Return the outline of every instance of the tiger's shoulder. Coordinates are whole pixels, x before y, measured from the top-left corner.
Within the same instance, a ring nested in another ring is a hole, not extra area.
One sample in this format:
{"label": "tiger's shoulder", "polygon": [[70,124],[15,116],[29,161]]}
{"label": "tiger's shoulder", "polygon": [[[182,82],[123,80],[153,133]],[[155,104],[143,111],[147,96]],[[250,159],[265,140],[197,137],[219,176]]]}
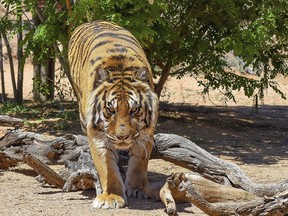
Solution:
{"label": "tiger's shoulder", "polygon": [[86,23],[76,28],[71,37],[69,45],[69,58],[70,66],[74,79],[84,78],[81,76],[93,76],[98,68],[104,68],[111,72],[111,74],[116,76],[120,73],[130,72],[131,76],[134,72],[143,67],[146,67],[149,72],[149,83],[153,89],[152,73],[150,65],[147,60],[146,56],[141,46],[135,37],[127,30],[113,23],[104,21],[97,21],[90,23]]}

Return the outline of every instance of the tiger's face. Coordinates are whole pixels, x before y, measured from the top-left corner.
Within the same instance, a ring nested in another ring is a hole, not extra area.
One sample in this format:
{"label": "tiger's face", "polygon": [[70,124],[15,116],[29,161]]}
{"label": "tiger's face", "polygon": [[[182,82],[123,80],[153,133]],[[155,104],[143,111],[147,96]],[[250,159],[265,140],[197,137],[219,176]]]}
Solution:
{"label": "tiger's face", "polygon": [[[109,92],[106,103],[103,110],[103,116],[104,118],[102,124],[106,135],[111,142],[115,148],[123,149],[129,148],[132,144],[134,140],[138,139],[140,135],[140,130],[146,125],[141,117],[143,114],[145,107],[145,103],[141,104],[140,98],[132,91],[128,94],[124,92],[119,95],[112,94],[115,92]],[[125,97],[125,95],[129,95],[129,97]]]}
{"label": "tiger's face", "polygon": [[156,112],[158,111],[157,102],[157,97],[150,89],[149,85],[137,79],[113,79],[113,77],[108,79],[99,86],[101,90],[94,102],[94,106],[93,119],[94,125],[104,132],[106,137],[109,141],[108,143],[117,149],[129,149],[132,145],[136,143],[140,144],[149,138],[145,133],[145,129],[153,128],[156,121]]}

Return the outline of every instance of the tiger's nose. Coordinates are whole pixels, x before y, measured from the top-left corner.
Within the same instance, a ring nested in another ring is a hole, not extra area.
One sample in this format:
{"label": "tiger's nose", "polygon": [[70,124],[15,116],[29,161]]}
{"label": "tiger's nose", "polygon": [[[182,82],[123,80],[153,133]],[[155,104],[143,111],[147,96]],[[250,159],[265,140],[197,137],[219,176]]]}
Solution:
{"label": "tiger's nose", "polygon": [[127,139],[128,138],[130,134],[125,131],[126,127],[124,124],[122,124],[119,126],[120,130],[116,135],[117,138],[123,140]]}

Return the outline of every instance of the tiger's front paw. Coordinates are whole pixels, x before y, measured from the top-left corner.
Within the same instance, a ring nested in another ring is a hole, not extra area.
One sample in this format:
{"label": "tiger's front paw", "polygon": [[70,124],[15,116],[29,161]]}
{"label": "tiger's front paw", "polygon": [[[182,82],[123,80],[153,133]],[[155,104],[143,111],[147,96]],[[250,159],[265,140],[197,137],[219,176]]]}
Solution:
{"label": "tiger's front paw", "polygon": [[93,208],[113,209],[117,208],[121,208],[125,206],[126,202],[124,198],[120,196],[113,194],[99,194],[101,195],[97,195],[97,196],[93,202],[92,205]]}

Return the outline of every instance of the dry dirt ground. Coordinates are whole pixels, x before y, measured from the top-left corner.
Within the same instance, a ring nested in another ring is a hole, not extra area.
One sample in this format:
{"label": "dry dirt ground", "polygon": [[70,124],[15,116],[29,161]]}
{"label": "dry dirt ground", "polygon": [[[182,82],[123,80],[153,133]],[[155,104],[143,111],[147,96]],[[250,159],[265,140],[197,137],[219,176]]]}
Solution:
{"label": "dry dirt ground", "polygon": [[[160,116],[156,132],[172,133],[184,136],[209,152],[221,158],[237,164],[256,182],[273,182],[288,178],[288,101],[283,100],[277,95],[270,91],[266,92],[264,105],[260,107],[257,114],[251,107],[252,99],[248,99],[240,93],[235,93],[238,104],[228,103],[228,107],[223,107],[220,92],[211,92],[210,97],[203,98],[195,81],[190,76],[180,80],[170,79],[166,86],[167,90],[162,100],[169,99],[170,103],[178,103],[178,105],[165,105],[161,106]],[[100,210],[92,209],[91,204],[95,196],[94,190],[81,191],[65,193],[48,185],[42,185],[35,180],[36,173],[24,163],[5,171],[0,171],[0,215],[6,216],[17,215],[21,216],[40,215],[61,215],[65,216],[76,215],[118,215],[122,216],[131,215],[165,215],[163,204],[158,201],[129,199],[129,204],[125,209],[109,210]],[[41,114],[37,113],[31,118],[25,113],[14,113],[15,116],[27,119],[26,130],[31,130],[49,134],[80,133],[79,121],[72,118],[64,121],[60,118],[49,121],[41,118]],[[168,175],[182,169],[173,164],[159,160],[151,160],[149,167],[149,178],[153,181],[160,178],[164,178]],[[188,204],[178,205],[179,215],[206,215],[195,207]],[[24,95],[26,99],[31,98],[31,80],[28,76],[32,74],[32,66],[27,66],[26,70]],[[278,78],[278,82],[283,92],[288,93],[288,79]],[[60,110],[70,112],[68,108],[70,105],[54,105],[54,110]],[[9,90],[9,82],[7,78],[5,87]],[[178,106],[183,102],[187,105]],[[65,124],[59,127],[64,122]]]}

